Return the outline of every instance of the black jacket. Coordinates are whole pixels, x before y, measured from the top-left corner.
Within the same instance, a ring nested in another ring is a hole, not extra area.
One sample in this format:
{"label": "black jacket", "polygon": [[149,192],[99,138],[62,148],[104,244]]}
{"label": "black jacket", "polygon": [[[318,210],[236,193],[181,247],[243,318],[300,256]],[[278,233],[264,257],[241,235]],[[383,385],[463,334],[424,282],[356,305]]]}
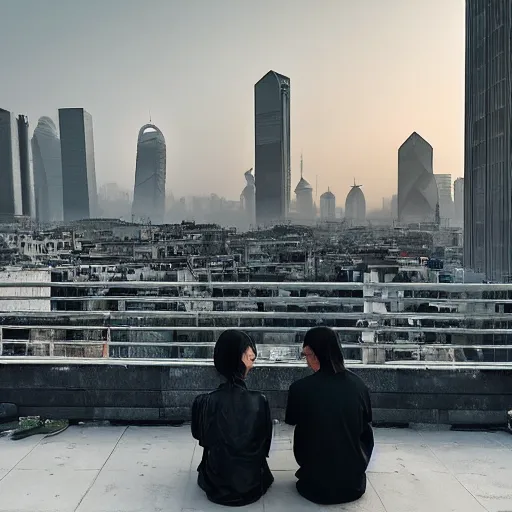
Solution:
{"label": "black jacket", "polygon": [[224,505],[239,506],[248,504],[258,500],[268,489],[274,480],[267,463],[272,436],[272,424],[269,406],[265,396],[259,392],[248,390],[243,380],[236,380],[223,384],[216,391],[196,397],[192,409],[192,435],[204,449],[202,460],[198,468],[198,484],[204,490],[211,501]]}
{"label": "black jacket", "polygon": [[298,479],[297,488],[304,497],[317,503],[326,504],[340,503],[355,500],[364,494],[366,486],[366,478],[365,473],[373,450],[374,442],[371,425],[372,415],[370,399],[368,389],[360,378],[348,370],[336,374],[320,371],[293,383],[289,390],[285,422],[291,425],[296,425],[294,436],[294,454],[297,462],[300,467],[296,474]]}

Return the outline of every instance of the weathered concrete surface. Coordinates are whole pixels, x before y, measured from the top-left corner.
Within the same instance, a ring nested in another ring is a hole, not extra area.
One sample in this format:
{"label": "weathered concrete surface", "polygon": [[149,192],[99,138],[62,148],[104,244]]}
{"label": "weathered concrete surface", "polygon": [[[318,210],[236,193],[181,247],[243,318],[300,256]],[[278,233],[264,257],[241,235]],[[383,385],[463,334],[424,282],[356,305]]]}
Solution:
{"label": "weathered concrete surface", "polygon": [[[189,420],[192,401],[197,394],[214,389],[220,381],[212,363],[192,362],[100,359],[82,360],[42,360],[0,358],[0,395],[2,399],[17,404],[20,415],[39,415],[50,418],[64,418],[80,420],[123,420],[130,421]],[[351,367],[367,384],[371,392],[375,423],[493,424],[507,426],[507,411],[512,403],[512,365],[480,367],[435,365],[430,367],[407,365],[355,365]],[[304,364],[260,364],[249,374],[248,385],[265,393],[270,401],[274,418],[283,418],[289,384],[310,373]]]}
{"label": "weathered concrete surface", "polygon": [[[50,438],[33,437],[20,441],[0,439],[0,511],[35,512],[163,512],[207,512],[227,509],[209,503],[196,484],[196,470],[202,450],[191,437],[189,426],[175,427],[85,427],[71,427],[60,435]],[[281,512],[290,511],[419,512],[435,511],[494,512],[512,510],[512,435],[505,433],[480,433],[399,429],[375,429],[376,447],[369,469],[367,494],[357,502],[343,506],[323,508],[307,502],[296,493],[294,473],[297,467],[292,454],[291,429],[277,425],[269,463],[276,481],[262,500],[241,510]]]}

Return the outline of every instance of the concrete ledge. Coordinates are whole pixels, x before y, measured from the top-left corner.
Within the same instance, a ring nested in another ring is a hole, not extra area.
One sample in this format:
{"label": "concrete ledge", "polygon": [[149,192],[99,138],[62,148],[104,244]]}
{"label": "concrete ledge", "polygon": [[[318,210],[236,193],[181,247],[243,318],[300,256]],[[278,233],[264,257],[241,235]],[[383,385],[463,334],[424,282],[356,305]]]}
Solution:
{"label": "concrete ledge", "polygon": [[[212,365],[204,362],[139,361],[101,360],[95,364],[93,360],[68,360],[40,361],[0,359],[0,395],[2,399],[16,405],[20,415],[39,415],[50,418],[66,418],[74,420],[185,421],[190,420],[190,407],[195,395],[216,388],[220,380]],[[480,368],[476,366],[449,367],[399,366],[372,366],[356,365],[350,368],[367,383],[371,391],[375,423],[481,424],[506,426],[508,411],[512,402],[512,365]],[[262,391],[267,395],[275,418],[283,419],[289,385],[310,372],[303,364],[260,364],[251,373],[248,379],[248,386]]]}

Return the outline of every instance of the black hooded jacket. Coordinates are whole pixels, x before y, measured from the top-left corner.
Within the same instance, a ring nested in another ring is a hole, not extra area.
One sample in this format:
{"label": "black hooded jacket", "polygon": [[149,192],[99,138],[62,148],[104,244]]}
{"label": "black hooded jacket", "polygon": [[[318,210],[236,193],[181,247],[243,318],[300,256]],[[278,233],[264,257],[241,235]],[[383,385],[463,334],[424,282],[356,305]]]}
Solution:
{"label": "black hooded jacket", "polygon": [[274,480],[267,463],[272,436],[272,424],[269,405],[265,396],[260,392],[248,390],[241,375],[240,357],[247,346],[247,342],[238,345],[236,339],[226,344],[217,342],[215,357],[215,364],[220,373],[226,377],[227,381],[214,391],[196,397],[192,409],[192,434],[203,448],[203,456],[198,469],[198,484],[206,493],[209,500],[223,505],[240,506],[257,501],[268,489]]}

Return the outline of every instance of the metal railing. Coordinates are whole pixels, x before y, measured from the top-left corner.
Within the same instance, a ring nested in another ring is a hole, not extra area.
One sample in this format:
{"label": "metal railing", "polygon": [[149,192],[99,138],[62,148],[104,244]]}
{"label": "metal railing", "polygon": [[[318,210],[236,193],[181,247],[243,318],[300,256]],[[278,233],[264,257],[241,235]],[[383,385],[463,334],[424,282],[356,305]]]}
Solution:
{"label": "metal railing", "polygon": [[0,282],[0,356],[83,357],[194,359],[211,359],[215,341],[220,333],[227,328],[239,328],[253,336],[258,345],[260,357],[273,361],[298,361],[304,333],[314,325],[328,325],[337,331],[346,358],[367,363],[422,361],[426,363],[512,363],[512,290],[512,285],[420,283],[320,283],[298,282],[270,283],[240,282],[88,282]]}

